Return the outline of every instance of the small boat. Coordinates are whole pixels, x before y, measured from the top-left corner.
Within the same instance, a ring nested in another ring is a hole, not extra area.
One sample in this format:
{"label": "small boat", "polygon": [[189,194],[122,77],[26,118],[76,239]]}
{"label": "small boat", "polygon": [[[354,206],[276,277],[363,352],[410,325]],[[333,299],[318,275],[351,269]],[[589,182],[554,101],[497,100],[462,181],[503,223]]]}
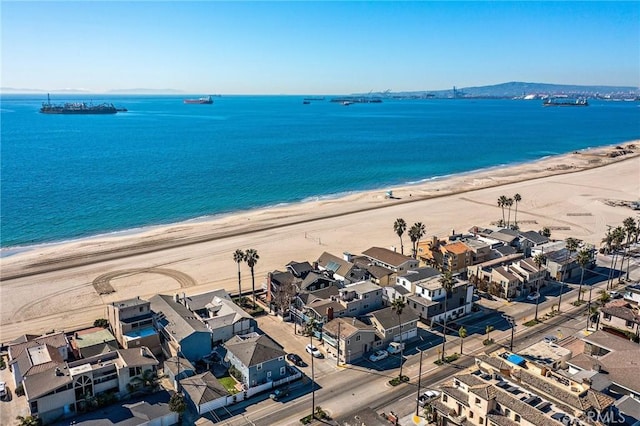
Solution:
{"label": "small boat", "polygon": [[308,105],[306,104],[310,104],[310,101],[305,100],[304,99],[303,104]]}
{"label": "small boat", "polygon": [[184,103],[187,104],[213,104],[214,100],[213,102],[212,96],[206,96],[208,97],[203,97],[195,99],[184,99]]}
{"label": "small boat", "polygon": [[348,106],[352,104],[354,102],[348,101],[346,101],[346,100],[342,102],[343,107],[344,106]]}

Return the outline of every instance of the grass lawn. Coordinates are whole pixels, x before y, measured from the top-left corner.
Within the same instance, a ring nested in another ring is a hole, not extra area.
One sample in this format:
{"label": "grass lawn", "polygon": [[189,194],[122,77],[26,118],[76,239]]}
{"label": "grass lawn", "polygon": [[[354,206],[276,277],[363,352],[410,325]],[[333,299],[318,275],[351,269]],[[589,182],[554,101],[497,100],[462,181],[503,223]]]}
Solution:
{"label": "grass lawn", "polygon": [[219,379],[218,379],[220,383],[224,386],[229,393],[232,394],[238,393],[238,390],[235,388],[236,382],[233,378],[229,376],[226,376]]}

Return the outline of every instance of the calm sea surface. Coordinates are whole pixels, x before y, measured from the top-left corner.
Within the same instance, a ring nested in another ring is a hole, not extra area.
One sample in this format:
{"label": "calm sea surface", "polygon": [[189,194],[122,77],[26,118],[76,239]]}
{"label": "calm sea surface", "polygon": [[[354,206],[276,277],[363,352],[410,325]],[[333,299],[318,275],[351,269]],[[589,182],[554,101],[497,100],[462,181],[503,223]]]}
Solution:
{"label": "calm sea surface", "polygon": [[214,105],[184,105],[180,96],[94,96],[56,95],[55,101],[93,100],[127,108],[129,112],[106,116],[41,115],[38,111],[43,98],[38,95],[4,95],[1,99],[1,247],[5,249],[66,240],[250,209],[414,182],[489,167],[522,162],[581,149],[640,139],[640,102],[592,102],[588,108],[543,108],[540,101],[492,100],[388,100],[380,104],[343,105],[325,100],[303,105],[301,96],[232,96],[215,98]]}

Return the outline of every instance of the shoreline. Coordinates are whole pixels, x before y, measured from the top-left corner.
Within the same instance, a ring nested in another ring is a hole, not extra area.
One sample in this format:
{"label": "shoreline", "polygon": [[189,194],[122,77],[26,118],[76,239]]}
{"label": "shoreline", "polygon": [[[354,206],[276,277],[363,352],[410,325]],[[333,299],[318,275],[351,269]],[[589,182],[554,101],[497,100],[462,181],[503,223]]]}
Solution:
{"label": "shoreline", "polygon": [[[495,200],[502,195],[522,194],[516,217],[522,229],[537,231],[545,227],[552,229],[552,239],[562,239],[571,236],[598,246],[608,226],[619,226],[627,216],[638,217],[638,213],[615,202],[622,200],[637,201],[640,193],[640,147],[635,141],[617,145],[628,148],[635,144],[633,152],[613,158],[608,155],[616,150],[615,145],[551,157],[543,160],[461,175],[415,185],[392,187],[394,198],[386,198],[384,190],[357,193],[336,199],[313,201],[269,209],[246,211],[207,221],[176,224],[134,234],[85,239],[27,251],[0,259],[0,341],[7,341],[26,333],[36,333],[62,329],[71,330],[92,324],[95,319],[103,316],[105,304],[136,297],[147,298],[155,294],[185,293],[191,295],[221,288],[235,294],[238,289],[237,265],[231,256],[236,249],[256,248],[261,258],[255,267],[255,286],[260,289],[268,272],[282,268],[291,261],[314,261],[325,251],[337,255],[345,251],[359,253],[373,246],[400,249],[398,236],[391,229],[395,218],[403,218],[409,225],[420,220],[427,227],[423,240],[450,235],[454,228],[463,233],[474,226],[487,227],[503,216]],[[247,266],[242,264],[243,292],[251,289],[251,280]],[[106,282],[113,288],[113,293],[101,293],[97,285]],[[409,252],[410,242],[406,232],[403,238],[404,252]]]}
{"label": "shoreline", "polygon": [[[492,172],[507,172],[512,169],[542,164],[574,155],[601,155],[604,150],[608,152],[618,146],[625,147],[633,144],[638,151],[618,159],[611,159],[600,164],[588,167],[572,168],[552,174],[542,174],[540,177],[556,174],[572,173],[592,168],[605,166],[613,162],[627,159],[635,155],[640,155],[640,140],[633,140],[625,142],[583,149],[569,153],[547,155],[535,160],[489,166],[484,168],[426,178],[413,182],[408,182],[395,185],[388,185],[370,189],[347,191],[338,193],[310,196],[297,201],[281,202],[265,206],[204,215],[180,221],[146,225],[132,228],[110,231],[56,241],[52,241],[23,245],[9,246],[0,248],[0,260],[24,253],[51,248],[68,244],[81,244],[88,241],[96,240],[106,240],[124,237],[134,237],[156,232],[162,232],[171,228],[195,225],[223,220],[230,216],[248,214],[256,212],[290,208],[294,206],[343,200],[348,201],[349,198],[391,190],[395,193],[399,191],[405,192],[417,187],[416,193],[423,190],[422,186],[480,175]],[[514,180],[513,182],[499,182],[485,186],[454,191],[450,193],[453,194],[518,182]],[[448,192],[428,196],[430,197],[450,195]],[[403,202],[418,201],[417,197]]]}
{"label": "shoreline", "polygon": [[[126,252],[116,256],[115,252],[130,250],[143,253],[230,237],[323,219],[328,219],[387,207],[481,190],[551,176],[563,175],[601,167],[640,156],[640,139],[623,143],[585,149],[569,153],[546,156],[537,160],[512,164],[493,166],[477,170],[429,178],[414,183],[377,189],[322,196],[291,203],[280,203],[272,206],[199,217],[178,222],[140,227],[56,242],[52,242],[26,246],[7,247],[0,250],[1,280],[12,279],[26,274],[5,273],[12,261],[35,255],[41,256],[66,248],[83,247],[82,258],[95,255],[114,253],[103,260],[129,256]],[[196,233],[200,228],[210,228],[243,218],[249,220],[273,213],[276,219],[283,220],[288,218],[293,221],[273,225],[266,222],[263,226],[241,226],[237,229],[221,233],[217,231],[198,238],[184,234]],[[334,204],[345,204],[340,212],[314,214],[315,209]],[[135,246],[140,244],[138,240],[154,240],[158,247],[135,250]],[[633,152],[610,158],[609,153],[617,151],[616,146]],[[69,255],[55,256],[45,263],[70,260]],[[351,209],[345,206],[354,201],[360,203]],[[392,191],[393,197],[386,197],[387,191]],[[175,234],[168,238],[162,238],[167,234]],[[115,246],[105,250],[105,245]]]}

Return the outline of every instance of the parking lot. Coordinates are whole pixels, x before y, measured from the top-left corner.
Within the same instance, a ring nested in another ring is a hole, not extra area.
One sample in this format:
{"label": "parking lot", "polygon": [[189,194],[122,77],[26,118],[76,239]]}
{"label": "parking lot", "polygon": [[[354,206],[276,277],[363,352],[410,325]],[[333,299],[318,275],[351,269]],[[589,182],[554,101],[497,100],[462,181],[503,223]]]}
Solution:
{"label": "parking lot", "polygon": [[8,367],[4,369],[0,371],[0,381],[6,382],[7,391],[7,395],[0,403],[0,424],[5,425],[11,425],[16,423],[16,416],[28,416],[28,409],[25,396],[17,397],[15,394],[15,387],[14,389],[12,374]]}

